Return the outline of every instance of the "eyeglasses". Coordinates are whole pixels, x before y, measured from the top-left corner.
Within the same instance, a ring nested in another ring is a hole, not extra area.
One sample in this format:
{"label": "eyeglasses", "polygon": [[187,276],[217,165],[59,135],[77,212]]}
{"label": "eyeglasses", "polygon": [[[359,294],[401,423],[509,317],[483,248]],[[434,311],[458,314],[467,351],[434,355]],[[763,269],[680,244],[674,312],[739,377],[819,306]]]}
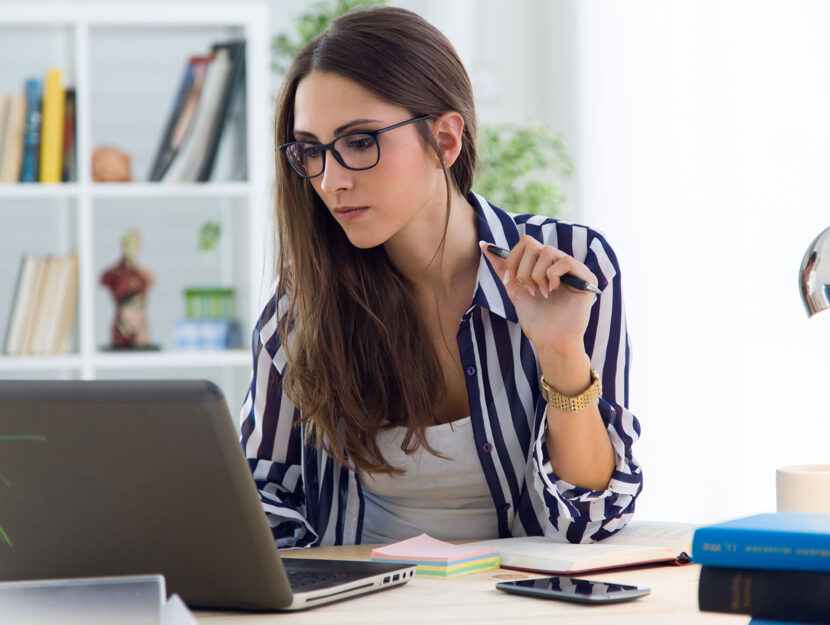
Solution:
{"label": "eyeglasses", "polygon": [[321,175],[325,168],[326,151],[330,150],[335,159],[345,168],[356,171],[371,169],[379,163],[380,155],[378,135],[402,126],[427,119],[431,115],[423,115],[377,130],[367,130],[345,134],[326,144],[309,141],[293,141],[279,146],[293,170],[302,178],[311,178]]}

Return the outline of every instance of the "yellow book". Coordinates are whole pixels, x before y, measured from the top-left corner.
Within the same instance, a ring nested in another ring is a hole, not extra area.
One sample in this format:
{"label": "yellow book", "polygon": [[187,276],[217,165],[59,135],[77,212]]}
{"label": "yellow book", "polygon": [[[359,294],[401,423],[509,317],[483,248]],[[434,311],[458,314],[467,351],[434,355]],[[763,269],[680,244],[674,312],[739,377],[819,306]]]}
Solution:
{"label": "yellow book", "polygon": [[61,177],[63,146],[65,97],[60,69],[49,69],[46,74],[43,93],[41,142],[40,163],[40,183],[53,183],[61,181]]}

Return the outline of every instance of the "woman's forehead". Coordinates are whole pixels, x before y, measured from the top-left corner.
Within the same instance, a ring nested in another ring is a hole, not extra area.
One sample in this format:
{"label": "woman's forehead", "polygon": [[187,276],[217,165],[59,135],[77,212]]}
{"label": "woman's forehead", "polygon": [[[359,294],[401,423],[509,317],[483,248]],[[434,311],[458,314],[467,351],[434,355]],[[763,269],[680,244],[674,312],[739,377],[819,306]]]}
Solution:
{"label": "woman's forehead", "polygon": [[351,79],[332,73],[313,71],[298,82],[294,103],[294,131],[300,130],[313,134],[318,137],[333,135],[338,128],[356,120],[375,120],[382,123],[395,118],[405,109],[384,100]]}

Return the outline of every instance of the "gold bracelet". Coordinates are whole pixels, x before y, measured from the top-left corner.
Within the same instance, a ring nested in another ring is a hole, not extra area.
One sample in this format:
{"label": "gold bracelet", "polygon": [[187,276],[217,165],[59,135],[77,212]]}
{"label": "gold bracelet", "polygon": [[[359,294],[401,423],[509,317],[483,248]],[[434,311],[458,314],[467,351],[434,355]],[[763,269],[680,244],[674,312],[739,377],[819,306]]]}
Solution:
{"label": "gold bracelet", "polygon": [[593,403],[602,395],[602,386],[598,375],[595,369],[591,366],[591,383],[586,390],[576,396],[567,396],[561,393],[552,387],[545,381],[544,376],[541,377],[541,392],[543,397],[547,403],[555,408],[568,412],[579,412]]}

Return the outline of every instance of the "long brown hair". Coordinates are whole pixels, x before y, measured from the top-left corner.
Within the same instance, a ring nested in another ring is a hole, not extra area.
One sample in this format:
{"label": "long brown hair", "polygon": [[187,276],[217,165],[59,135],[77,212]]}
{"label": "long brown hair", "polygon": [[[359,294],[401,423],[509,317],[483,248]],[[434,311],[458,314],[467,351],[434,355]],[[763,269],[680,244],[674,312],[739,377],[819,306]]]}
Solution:
{"label": "long brown hair", "polygon": [[[419,316],[411,285],[389,261],[383,246],[360,250],[351,244],[308,181],[298,178],[278,151],[276,155],[276,212],[279,244],[277,296],[287,295],[287,310],[280,317],[277,330],[286,356],[283,390],[301,412],[308,436],[314,436],[330,455],[351,468],[375,472],[399,472],[385,460],[374,439],[384,427],[404,425],[408,428],[402,447],[409,453],[421,445],[432,452],[423,435],[426,427],[434,423],[436,403],[446,395],[446,386],[437,356]],[[292,140],[295,96],[298,82],[313,70],[339,74],[414,115],[437,115],[456,110],[464,120],[461,152],[449,170],[443,165],[447,188],[447,209],[442,250],[449,218],[451,185],[466,197],[470,190],[477,161],[475,146],[475,114],[469,77],[451,43],[436,28],[417,15],[401,8],[383,7],[349,13],[332,22],[328,30],[307,45],[295,58],[283,83],[275,124],[276,146]],[[419,133],[440,157],[440,151],[425,122],[417,122]]]}

